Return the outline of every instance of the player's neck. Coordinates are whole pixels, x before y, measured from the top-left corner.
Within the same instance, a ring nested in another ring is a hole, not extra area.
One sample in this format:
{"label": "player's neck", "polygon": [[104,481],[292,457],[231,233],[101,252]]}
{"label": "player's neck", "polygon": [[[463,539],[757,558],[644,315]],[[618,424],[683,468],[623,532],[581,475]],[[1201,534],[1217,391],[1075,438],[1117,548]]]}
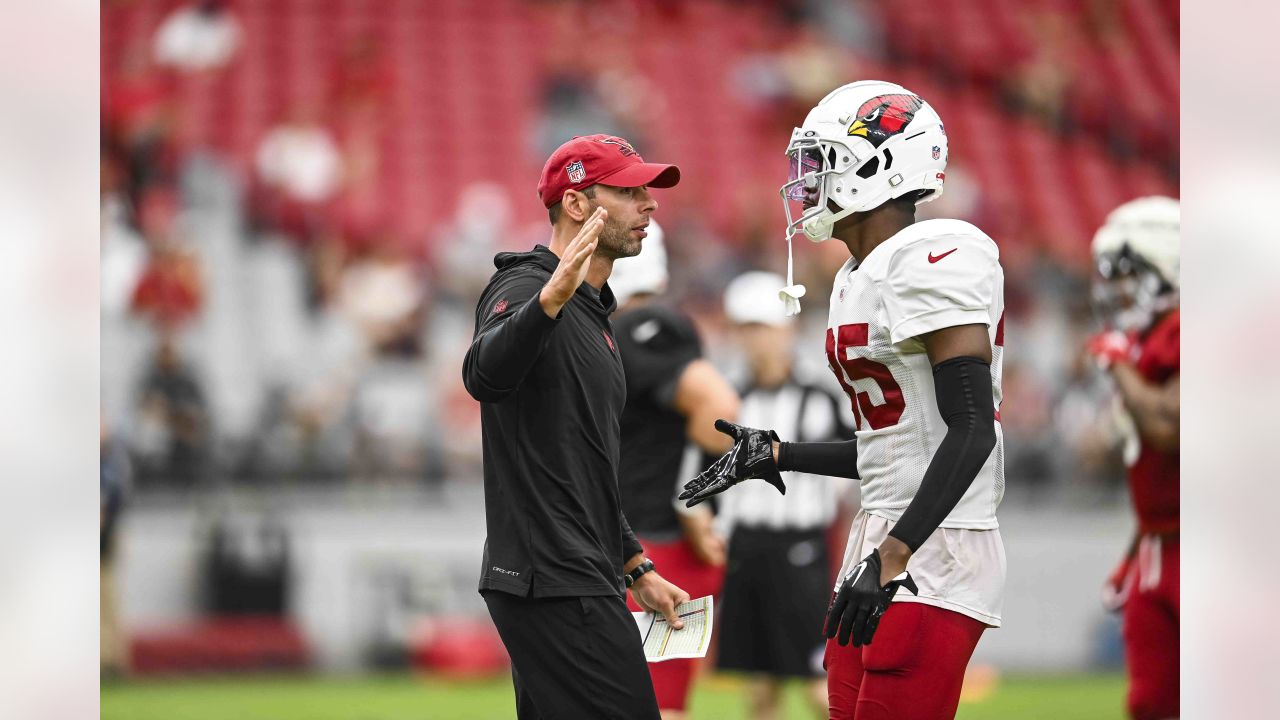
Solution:
{"label": "player's neck", "polygon": [[872,211],[865,213],[856,213],[842,223],[838,224],[833,235],[844,243],[858,263],[862,263],[875,248],[915,222],[915,205],[911,203],[890,201]]}

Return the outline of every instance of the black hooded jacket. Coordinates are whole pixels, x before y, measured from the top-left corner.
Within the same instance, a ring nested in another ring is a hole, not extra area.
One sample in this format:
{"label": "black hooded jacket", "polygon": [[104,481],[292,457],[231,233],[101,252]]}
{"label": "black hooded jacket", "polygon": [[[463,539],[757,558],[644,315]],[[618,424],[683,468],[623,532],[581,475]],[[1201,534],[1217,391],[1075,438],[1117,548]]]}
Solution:
{"label": "black hooded jacket", "polygon": [[623,370],[609,318],[617,303],[607,283],[600,292],[583,282],[555,320],[545,316],[538,297],[560,259],[541,244],[528,253],[501,253],[495,257],[496,270],[477,305],[475,337],[463,363],[463,379],[468,392],[481,403],[487,535],[479,588],[535,597],[624,595],[622,569],[626,560],[642,550],[621,511],[618,486],[620,419],[626,397]]}

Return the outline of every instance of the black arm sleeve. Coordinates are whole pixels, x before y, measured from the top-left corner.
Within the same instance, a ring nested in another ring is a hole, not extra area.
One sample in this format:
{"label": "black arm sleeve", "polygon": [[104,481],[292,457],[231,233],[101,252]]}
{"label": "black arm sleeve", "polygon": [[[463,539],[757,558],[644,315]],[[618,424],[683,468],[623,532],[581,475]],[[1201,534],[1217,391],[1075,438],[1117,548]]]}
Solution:
{"label": "black arm sleeve", "polygon": [[945,360],[933,368],[936,402],[948,430],[926,470],[918,491],[889,535],[902,541],[914,552],[922,545],[962,498],[996,445],[994,410],[990,364],[977,358],[965,356]]}
{"label": "black arm sleeve", "polygon": [[543,284],[539,277],[525,275],[496,280],[483,294],[477,309],[477,327],[475,338],[464,359],[463,370],[464,385],[473,398],[482,402],[498,402],[515,390],[539,358],[559,320],[547,317],[539,302],[539,293]]}
{"label": "black arm sleeve", "polygon": [[777,465],[780,471],[792,471],[843,478],[858,479],[857,462],[857,441],[855,439],[839,442],[780,442]]}

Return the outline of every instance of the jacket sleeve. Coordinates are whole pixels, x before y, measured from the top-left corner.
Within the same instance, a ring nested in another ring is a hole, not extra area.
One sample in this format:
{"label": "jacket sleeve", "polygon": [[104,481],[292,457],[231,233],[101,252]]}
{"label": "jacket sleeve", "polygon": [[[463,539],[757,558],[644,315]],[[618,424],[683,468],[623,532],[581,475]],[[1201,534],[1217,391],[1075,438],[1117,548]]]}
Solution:
{"label": "jacket sleeve", "polygon": [[545,348],[560,319],[547,317],[539,302],[539,294],[544,282],[537,276],[529,273],[495,279],[484,292],[477,307],[475,336],[464,360],[463,369],[464,385],[471,396],[481,402],[499,402],[518,388]]}
{"label": "jacket sleeve", "polygon": [[620,527],[622,535],[623,551],[623,555],[621,559],[621,565],[625,566],[626,562],[636,555],[644,552],[643,546],[639,542],[631,528],[624,514],[620,512]]}

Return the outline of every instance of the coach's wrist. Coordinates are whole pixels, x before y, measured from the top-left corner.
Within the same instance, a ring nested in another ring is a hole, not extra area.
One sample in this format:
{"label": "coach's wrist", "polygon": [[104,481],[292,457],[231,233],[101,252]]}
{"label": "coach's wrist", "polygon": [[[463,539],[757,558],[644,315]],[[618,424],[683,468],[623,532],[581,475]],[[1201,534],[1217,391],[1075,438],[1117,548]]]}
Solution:
{"label": "coach's wrist", "polygon": [[624,576],[625,585],[630,588],[634,586],[643,579],[654,575],[655,564],[650,560],[646,558],[633,569],[627,572]]}
{"label": "coach's wrist", "polygon": [[556,293],[547,286],[544,286],[540,292],[539,297],[539,302],[545,314],[552,319],[557,319],[567,300],[558,298]]}
{"label": "coach's wrist", "polygon": [[636,553],[625,562],[623,568],[624,574],[628,573],[637,567],[647,559],[643,553]]}

